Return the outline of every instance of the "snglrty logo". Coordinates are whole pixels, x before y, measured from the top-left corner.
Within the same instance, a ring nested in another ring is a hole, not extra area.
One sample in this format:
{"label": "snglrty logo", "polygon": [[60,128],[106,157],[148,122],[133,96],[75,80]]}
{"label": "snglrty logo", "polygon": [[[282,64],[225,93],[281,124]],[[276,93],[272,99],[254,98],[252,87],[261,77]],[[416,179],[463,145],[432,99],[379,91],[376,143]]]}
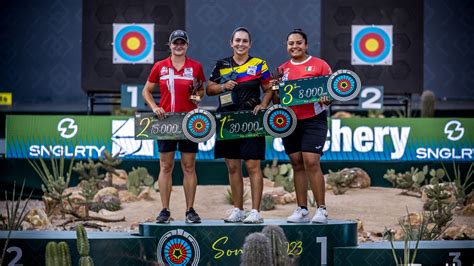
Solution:
{"label": "snglrty logo", "polygon": [[454,141],[460,140],[463,137],[464,133],[464,129],[462,126],[461,122],[460,122],[456,120],[451,120],[453,121],[450,121],[445,125],[444,132],[449,140]]}
{"label": "snglrty logo", "polygon": [[68,139],[73,137],[76,135],[78,128],[78,127],[75,123],[74,119],[70,118],[64,118],[59,123],[58,122],[57,129],[60,133],[61,137]]}

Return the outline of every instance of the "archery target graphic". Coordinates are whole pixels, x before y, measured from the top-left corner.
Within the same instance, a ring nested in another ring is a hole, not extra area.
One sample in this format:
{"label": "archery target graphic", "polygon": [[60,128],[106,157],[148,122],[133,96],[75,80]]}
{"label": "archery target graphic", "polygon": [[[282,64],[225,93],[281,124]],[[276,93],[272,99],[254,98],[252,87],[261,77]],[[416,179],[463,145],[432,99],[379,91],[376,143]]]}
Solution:
{"label": "archery target graphic", "polygon": [[393,26],[391,25],[366,26],[358,25],[352,25],[352,46],[351,57],[352,65],[392,65],[392,48],[393,46],[392,39]]}
{"label": "archery target graphic", "polygon": [[360,92],[361,88],[361,83],[360,79],[356,73],[350,70],[339,70],[330,75],[327,84],[327,88],[330,96],[336,100],[341,101],[348,101],[357,97]]}
{"label": "archery target graphic", "polygon": [[153,47],[154,45],[154,24],[113,24],[113,64],[152,64],[154,59]]}
{"label": "archery target graphic", "polygon": [[292,109],[285,107],[281,105],[274,105],[267,109],[264,115],[263,120],[264,127],[267,132],[271,135],[275,137],[285,137],[291,134],[295,130],[297,122],[296,116]]}
{"label": "archery target graphic", "polygon": [[190,265],[194,266],[198,264],[200,257],[200,251],[198,243],[192,235],[185,231],[181,229],[176,229],[166,232],[161,238],[158,244],[157,249],[157,254],[159,265]]}
{"label": "archery target graphic", "polygon": [[205,110],[197,108],[186,114],[183,120],[182,124],[183,132],[187,139],[197,143],[206,141],[210,139],[214,135],[216,128],[216,123],[213,115],[209,112]]}

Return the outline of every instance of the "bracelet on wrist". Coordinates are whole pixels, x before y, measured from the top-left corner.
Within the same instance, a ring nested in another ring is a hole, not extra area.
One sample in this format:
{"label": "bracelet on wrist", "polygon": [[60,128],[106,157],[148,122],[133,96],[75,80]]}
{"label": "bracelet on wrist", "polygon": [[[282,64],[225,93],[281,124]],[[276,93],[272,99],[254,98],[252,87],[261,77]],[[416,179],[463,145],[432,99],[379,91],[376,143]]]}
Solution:
{"label": "bracelet on wrist", "polygon": [[221,92],[225,92],[226,91],[226,87],[225,89],[224,84],[221,84]]}

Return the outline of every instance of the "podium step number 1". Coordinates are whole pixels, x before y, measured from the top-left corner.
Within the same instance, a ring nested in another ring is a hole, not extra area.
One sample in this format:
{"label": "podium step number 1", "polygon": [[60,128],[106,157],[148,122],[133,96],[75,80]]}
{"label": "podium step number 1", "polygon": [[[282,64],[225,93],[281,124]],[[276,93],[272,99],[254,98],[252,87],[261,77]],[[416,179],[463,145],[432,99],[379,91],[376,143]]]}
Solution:
{"label": "podium step number 1", "polygon": [[135,108],[142,111],[147,110],[144,100],[142,96],[142,91],[144,87],[144,85],[132,84],[122,84],[121,87],[121,108]]}

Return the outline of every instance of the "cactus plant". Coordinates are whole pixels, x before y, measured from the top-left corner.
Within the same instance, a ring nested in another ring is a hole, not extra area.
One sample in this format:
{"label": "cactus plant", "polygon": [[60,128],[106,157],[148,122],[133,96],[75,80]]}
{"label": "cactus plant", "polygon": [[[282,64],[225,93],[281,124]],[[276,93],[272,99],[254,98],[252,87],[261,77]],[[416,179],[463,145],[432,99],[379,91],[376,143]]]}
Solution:
{"label": "cactus plant", "polygon": [[46,247],[45,258],[45,264],[47,266],[59,266],[60,264],[59,265],[58,244],[55,242],[53,241],[48,243]]}
{"label": "cactus plant", "polygon": [[16,191],[16,182],[14,182],[11,201],[8,198],[7,191],[5,191],[5,206],[6,216],[0,215],[0,230],[6,230],[8,231],[6,239],[3,245],[2,251],[0,255],[0,265],[3,265],[3,262],[10,239],[12,231],[22,230],[22,224],[25,219],[27,214],[26,210],[30,201],[33,191],[33,189],[29,195],[26,199],[25,203],[21,208],[20,206],[23,195],[24,188],[25,184],[25,180],[23,180],[22,189],[21,187],[20,193],[17,199],[15,199]]}
{"label": "cactus plant", "polygon": [[457,165],[453,160],[453,170],[452,175],[449,175],[443,163],[442,165],[444,170],[446,174],[449,181],[454,183],[455,189],[455,195],[458,205],[461,206],[465,205],[467,197],[471,187],[474,183],[471,178],[474,176],[474,162],[470,164],[470,166],[466,173],[462,173],[459,165]]}
{"label": "cactus plant", "polygon": [[78,253],[82,256],[88,256],[89,254],[89,242],[87,237],[87,233],[83,225],[82,224],[78,224],[76,228],[77,246]]}
{"label": "cactus plant", "polygon": [[326,182],[332,186],[332,190],[335,195],[343,194],[347,191],[355,176],[354,173],[348,172],[350,173],[344,174],[343,175],[342,171],[332,172],[330,169],[329,172],[328,177]]}
{"label": "cactus plant", "polygon": [[101,163],[95,163],[92,159],[88,158],[88,163],[80,162],[76,163],[72,169],[80,175],[79,179],[81,180],[80,187],[81,188],[80,195],[85,198],[86,212],[86,216],[89,216],[88,211],[93,201],[94,196],[98,192],[99,188],[99,183],[103,181],[106,175],[102,174],[99,174],[99,170],[103,167]]}
{"label": "cactus plant", "polygon": [[272,195],[270,194],[263,194],[261,202],[261,210],[266,211],[275,209],[275,201]]}
{"label": "cactus plant", "polygon": [[159,184],[158,180],[156,181],[155,181],[153,185],[153,189],[157,192],[161,191],[160,190],[159,188]]}
{"label": "cactus plant", "polygon": [[414,183],[413,184],[414,186],[418,186],[419,189],[421,183],[425,180],[425,176],[424,172],[418,172],[412,176],[412,179]]}
{"label": "cactus plant", "polygon": [[9,232],[14,231],[22,230],[22,224],[25,220],[27,213],[27,208],[33,193],[33,189],[28,196],[24,198],[25,204],[21,207],[21,202],[23,199],[24,194],[25,180],[24,180],[19,194],[16,199],[16,182],[14,182],[13,187],[11,194],[11,199],[8,198],[8,194],[6,190],[4,191],[5,199],[5,205],[6,216],[4,217],[0,215],[0,223],[0,230],[8,230]]}
{"label": "cactus plant", "polygon": [[92,199],[95,194],[99,189],[99,183],[103,181],[106,175],[99,173],[99,170],[104,166],[100,163],[95,163],[92,159],[88,158],[88,163],[80,162],[76,163],[73,170],[79,174],[81,182],[81,186],[84,190],[82,192],[87,201],[88,198]]}
{"label": "cactus plant", "polygon": [[143,181],[142,179],[144,185],[147,186],[151,187],[152,185],[153,187],[154,180],[152,176],[150,175],[146,175],[145,177],[144,175]]}
{"label": "cactus plant", "polygon": [[388,169],[386,173],[384,174],[383,178],[387,180],[391,183],[392,183],[392,186],[398,188],[407,189],[411,187],[413,183],[413,180],[409,179],[407,179],[404,177],[406,176],[401,173],[399,173],[397,174],[394,169]]}
{"label": "cactus plant", "polygon": [[430,211],[426,215],[430,225],[429,230],[424,234],[422,239],[427,240],[434,240],[440,237],[445,230],[451,225],[453,217],[453,211],[457,204],[451,201],[450,200],[452,194],[448,192],[447,186],[453,186],[449,183],[440,183],[431,186],[427,186],[425,191],[428,201],[424,204],[423,209]]}
{"label": "cactus plant", "polygon": [[60,257],[60,265],[66,266],[70,266],[72,265],[70,252],[69,247],[67,243],[63,241],[59,242],[58,246]]}
{"label": "cactus plant", "polygon": [[384,114],[384,110],[383,109],[379,109],[375,110],[373,109],[371,109],[367,111],[367,117],[370,118],[385,118]]}
{"label": "cactus plant", "polygon": [[81,266],[85,266],[94,265],[92,258],[89,255],[89,241],[87,237],[87,233],[83,225],[79,224],[76,228],[77,244],[77,248],[79,255],[80,253],[79,265]]}
{"label": "cactus plant", "polygon": [[278,161],[276,158],[272,161],[272,165],[267,164],[263,171],[264,176],[270,180],[273,181],[275,180],[275,176],[278,175],[279,170],[278,167]]}
{"label": "cactus plant", "polygon": [[81,257],[79,261],[79,266],[93,266],[94,264],[94,263],[91,257],[89,256],[84,256],[86,257]]}
{"label": "cactus plant", "polygon": [[243,252],[241,256],[241,265],[245,266],[264,265],[272,265],[271,248],[270,240],[262,233],[256,232],[248,235],[245,239],[243,247]]}
{"label": "cactus plant", "polygon": [[286,191],[290,192],[294,192],[294,183],[293,179],[294,173],[291,164],[282,164],[278,165],[277,159],[274,159],[271,166],[267,164],[263,171],[264,176],[270,180],[275,182],[276,186],[282,186]]}
{"label": "cactus plant", "polygon": [[[52,241],[47,243],[45,254],[45,266],[72,266],[71,257],[69,247],[67,243],[63,241],[58,243]],[[80,255],[79,264],[81,266],[87,266],[94,265],[92,258],[89,255],[89,242],[87,237],[87,233],[83,225],[79,224],[76,228],[77,244],[77,250]]]}
{"label": "cactus plant", "polygon": [[274,181],[274,176],[269,164],[268,163],[264,169],[263,168],[263,173],[264,177],[268,178],[270,181]]}
{"label": "cactus plant", "polygon": [[425,165],[421,171],[417,168],[411,167],[409,172],[408,170],[404,173],[397,173],[392,169],[387,170],[386,174],[382,177],[390,182],[391,182],[394,187],[399,188],[418,193],[422,192],[420,189],[422,184],[425,182],[426,176],[429,172],[428,166]]}
{"label": "cactus plant", "polygon": [[[394,244],[394,235],[393,231],[386,229],[387,236],[390,243],[391,248],[393,257],[396,265],[415,265],[415,261],[418,250],[419,243],[422,238],[422,236],[426,231],[428,227],[427,221],[423,216],[420,224],[415,229],[410,222],[406,223],[405,218],[399,219],[399,225],[401,226],[404,233],[403,246],[403,257],[397,257],[397,253]],[[411,216],[407,208],[407,217]],[[415,247],[411,246],[413,242],[415,242]]]}
{"label": "cactus plant", "polygon": [[105,195],[101,197],[100,197],[99,201],[91,203],[90,208],[92,211],[97,212],[101,210],[101,209],[105,209],[109,211],[117,211],[121,209],[121,203],[119,198],[115,196],[111,195]]}
{"label": "cactus plant", "polygon": [[[233,205],[234,204],[233,199],[232,191],[230,187],[229,186],[226,190],[226,192],[225,197],[227,202],[231,205]],[[245,203],[250,197],[249,190],[245,189],[243,195],[243,203]]]}
{"label": "cactus plant", "polygon": [[316,207],[317,203],[314,196],[312,195],[308,196],[308,198],[309,206],[314,207]]}
{"label": "cactus plant", "polygon": [[154,178],[150,175],[149,174],[147,169],[143,167],[134,168],[134,166],[131,171],[128,175],[127,185],[127,189],[133,194],[138,195],[140,192],[140,186],[142,185],[149,186],[149,187],[153,186],[154,180]]}
{"label": "cactus plant", "polygon": [[421,96],[421,117],[434,117],[435,109],[435,103],[436,101],[435,96],[433,92],[429,90],[424,90]]}
{"label": "cactus plant", "polygon": [[279,174],[284,175],[286,175],[288,172],[290,168],[291,170],[291,164],[282,164],[278,166]]}
{"label": "cactus plant", "polygon": [[87,163],[81,162],[83,161],[77,162],[73,168],[74,171],[78,173],[80,177],[78,178],[81,180],[89,180],[98,182],[99,181],[103,179],[104,179],[105,175],[104,174],[100,174],[99,171],[103,166],[101,163],[96,163],[91,159],[89,158]]}
{"label": "cactus plant", "polygon": [[45,265],[48,266],[71,266],[71,258],[69,250],[69,247],[66,242],[63,241],[58,243],[52,241],[47,243],[45,254]]}
{"label": "cactus plant", "polygon": [[278,175],[286,175],[288,171],[291,167],[291,164],[285,165],[287,164],[284,164],[278,165],[278,160],[276,159],[274,159],[271,165],[267,164],[263,171],[264,176],[272,181],[274,181],[275,177]]}
{"label": "cactus plant", "polygon": [[435,185],[435,184],[439,184],[442,179],[445,175],[445,173],[444,169],[440,168],[436,170],[435,169],[431,169],[429,173],[431,177],[430,182],[430,184]]}
{"label": "cactus plant", "polygon": [[116,167],[120,165],[122,161],[121,159],[118,159],[118,154],[114,155],[113,155],[107,150],[106,150],[102,153],[102,157],[99,158],[99,160],[102,166],[107,172],[107,173],[112,174],[119,175],[116,171]]}
{"label": "cactus plant", "polygon": [[[69,185],[70,180],[73,166],[74,158],[72,158],[68,169],[66,173],[64,167],[65,161],[64,154],[61,154],[59,161],[55,158],[52,151],[50,151],[51,170],[45,162],[43,158],[39,157],[38,159],[40,163],[28,159],[29,164],[33,167],[34,170],[41,179],[43,183],[41,186],[43,192],[46,197],[50,197],[55,203],[54,206],[60,205],[59,206],[63,214],[64,212],[64,207],[62,203],[64,199],[68,198],[71,194],[64,195],[64,191]],[[46,210],[47,214],[51,214],[52,210]]]}
{"label": "cactus plant", "polygon": [[271,250],[273,265],[276,266],[283,266],[290,265],[290,259],[288,256],[288,252],[287,248],[288,246],[288,242],[286,237],[282,228],[276,225],[268,225],[263,228],[262,233],[268,237],[270,241],[271,245]]}

